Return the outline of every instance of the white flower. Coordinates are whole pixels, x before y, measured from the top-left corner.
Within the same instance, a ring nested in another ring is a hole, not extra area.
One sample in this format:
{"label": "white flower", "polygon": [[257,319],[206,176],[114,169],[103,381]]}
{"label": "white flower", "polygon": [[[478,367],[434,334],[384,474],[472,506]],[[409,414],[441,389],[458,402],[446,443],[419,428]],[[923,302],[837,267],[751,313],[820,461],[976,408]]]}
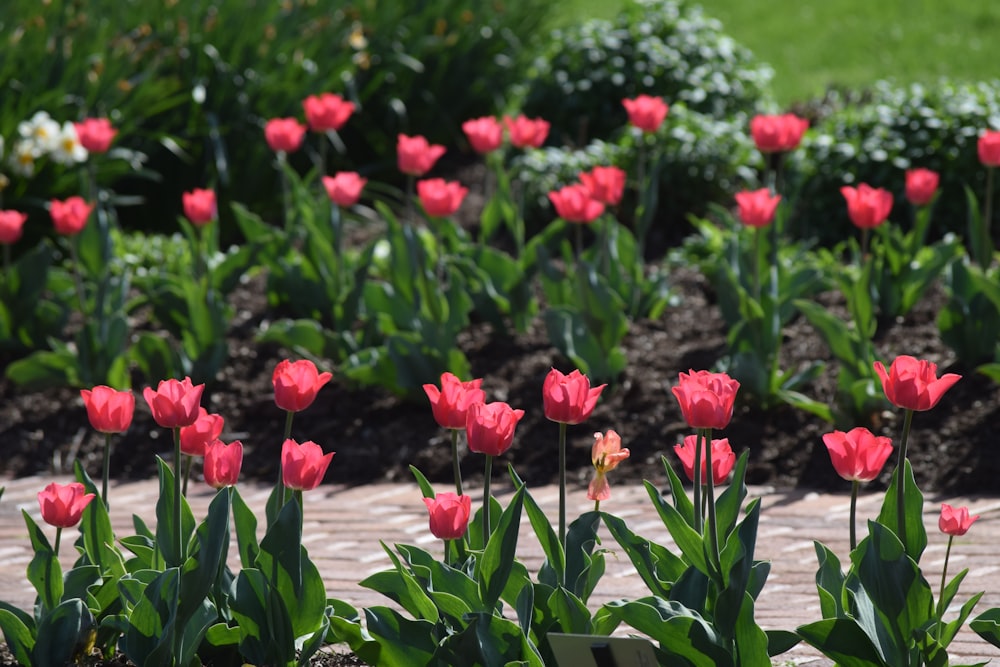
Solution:
{"label": "white flower", "polygon": [[60,129],[59,124],[44,111],[38,111],[27,121],[22,121],[18,126],[18,134],[24,139],[30,141],[35,157],[39,157],[54,150],[59,139]]}
{"label": "white flower", "polygon": [[29,177],[34,174],[36,157],[35,150],[35,142],[30,139],[22,139],[15,143],[9,156],[8,161],[13,172],[24,177]]}
{"label": "white flower", "polygon": [[0,159],[2,159],[4,154],[4,146],[5,148],[4,140],[2,136],[0,136]]}
{"label": "white flower", "polygon": [[85,162],[88,156],[88,152],[82,145],[79,140],[75,127],[72,123],[67,121],[62,127],[58,135],[58,140],[55,147],[51,151],[51,157],[56,162],[63,165],[70,165]]}

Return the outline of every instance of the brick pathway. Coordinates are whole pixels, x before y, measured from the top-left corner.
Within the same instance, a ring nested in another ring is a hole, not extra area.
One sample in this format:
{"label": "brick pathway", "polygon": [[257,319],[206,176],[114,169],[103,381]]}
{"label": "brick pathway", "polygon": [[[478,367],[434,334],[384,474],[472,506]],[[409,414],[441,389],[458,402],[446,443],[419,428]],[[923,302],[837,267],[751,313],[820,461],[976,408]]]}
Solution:
{"label": "brick pathway", "polygon": [[[379,543],[412,543],[433,551],[440,547],[428,532],[426,512],[415,484],[375,484],[351,488],[325,487],[306,493],[304,541],[326,582],[329,596],[347,600],[357,607],[386,603],[386,599],[356,585],[362,578],[390,564]],[[820,540],[846,560],[848,496],[757,488],[750,495],[763,498],[757,557],[772,561],[772,571],[756,610],[762,627],[788,629],[820,617],[814,582],[816,563],[813,540]],[[921,567],[936,591],[947,542],[937,529],[936,518],[940,501],[967,506],[983,516],[965,537],[957,539],[951,555],[950,573],[971,569],[958,596],[959,603],[981,589],[987,591],[973,614],[1000,605],[1000,555],[1000,498],[928,498],[927,513],[929,542]],[[21,513],[23,508],[39,520],[36,494],[51,478],[29,478],[0,481],[7,488],[0,503],[0,599],[30,609],[34,595],[24,575],[31,553]],[[625,519],[634,532],[669,545],[670,539],[642,487],[615,485],[612,499],[603,506]],[[131,514],[138,513],[152,526],[157,488],[155,480],[114,484],[111,493],[113,523],[118,535],[131,535]],[[591,608],[615,598],[643,596],[645,588],[625,555],[607,557],[607,571],[593,597]],[[1000,652],[965,628],[950,647],[955,662],[976,662],[1000,657]],[[534,572],[541,562],[541,551],[525,517],[519,545],[519,558]],[[778,658],[777,664],[804,664],[817,667],[831,664],[811,648],[800,646]],[[551,517],[557,515],[558,487],[530,488],[533,497]],[[262,510],[270,488],[243,484],[240,491],[252,509]],[[203,518],[212,490],[197,484],[188,498],[197,519]],[[877,513],[880,494],[861,497],[857,514],[863,520]],[[570,495],[569,516],[592,508],[583,491],[575,490]],[[64,539],[63,563],[73,559],[72,539]],[[510,491],[500,488],[497,495],[504,504]],[[615,546],[610,538],[604,546]]]}

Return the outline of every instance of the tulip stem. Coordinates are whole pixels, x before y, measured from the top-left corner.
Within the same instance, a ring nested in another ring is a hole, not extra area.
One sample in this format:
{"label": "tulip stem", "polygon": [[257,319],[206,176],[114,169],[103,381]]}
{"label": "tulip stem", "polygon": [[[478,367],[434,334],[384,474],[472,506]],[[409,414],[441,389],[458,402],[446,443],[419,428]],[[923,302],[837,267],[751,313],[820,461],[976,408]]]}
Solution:
{"label": "tulip stem", "polygon": [[62,527],[56,527],[56,535],[53,550],[56,558],[58,559],[60,548],[61,539]]}
{"label": "tulip stem", "polygon": [[600,510],[600,500],[595,500],[594,510],[595,512],[599,512]]}
{"label": "tulip stem", "polygon": [[699,429],[700,437],[705,441],[707,502],[708,514],[708,528],[710,535],[711,553],[716,570],[721,574],[721,561],[717,525],[717,519],[714,495],[714,479],[711,440],[712,428]]}
{"label": "tulip stem", "polygon": [[462,481],[458,450],[458,439],[459,433],[458,429],[450,429],[451,435],[451,443],[453,462],[453,466],[454,480],[456,488],[456,494],[460,496],[463,495]]}
{"label": "tulip stem", "polygon": [[907,444],[913,416],[913,410],[905,408],[903,430],[901,438],[899,458],[896,470],[897,494],[897,522],[898,536],[902,544],[906,547],[905,506],[905,465],[907,458]]}
{"label": "tulip stem", "polygon": [[693,465],[693,484],[694,528],[700,534],[702,534],[702,503],[701,496],[702,474],[702,431],[699,429],[696,436],[695,455]]}
{"label": "tulip stem", "polygon": [[937,639],[940,640],[943,621],[943,615],[945,611],[944,604],[944,598],[947,574],[949,560],[954,538],[954,535],[949,535],[949,539],[941,577],[940,590],[937,606],[937,633]]}
{"label": "tulip stem", "polygon": [[178,562],[172,565],[182,565],[184,559],[182,553],[183,545],[181,525],[181,503],[182,497],[180,459],[181,461],[181,450],[180,427],[173,427],[174,447],[174,524],[176,555]]}
{"label": "tulip stem", "polygon": [[993,201],[993,181],[995,168],[989,167],[987,171],[986,197],[985,208],[980,231],[982,246],[982,250],[981,265],[983,269],[988,268],[991,259],[990,244],[991,236],[990,231],[992,215]]}
{"label": "tulip stem", "polygon": [[760,260],[761,244],[761,235],[765,232],[760,228],[754,229],[753,242],[753,247],[752,258],[753,264],[752,268],[753,292],[754,297],[759,304],[761,300],[761,289],[760,270],[761,264]]}
{"label": "tulip stem", "polygon": [[102,481],[102,500],[107,511],[109,509],[108,492],[110,469],[111,441],[111,433],[105,433],[104,454]]}
{"label": "tulip stem", "polygon": [[[566,423],[559,422],[559,539],[564,555],[566,550],[566,443],[567,427]],[[564,572],[560,575],[564,577]]]}
{"label": "tulip stem", "polygon": [[[278,496],[278,508],[283,507],[285,502],[285,488],[283,476],[283,466],[279,455],[278,468],[278,475],[276,485]],[[292,425],[294,417],[294,411],[288,410],[286,414],[283,443],[288,440],[291,436]]]}
{"label": "tulip stem", "polygon": [[486,454],[483,500],[483,550],[487,546],[491,532],[490,527],[490,506],[491,494],[490,489],[493,459],[492,455]]}
{"label": "tulip stem", "polygon": [[853,552],[856,548],[857,544],[856,533],[856,513],[857,499],[860,486],[860,482],[857,480],[852,480],[852,487],[850,509],[850,525],[849,529],[850,549]]}

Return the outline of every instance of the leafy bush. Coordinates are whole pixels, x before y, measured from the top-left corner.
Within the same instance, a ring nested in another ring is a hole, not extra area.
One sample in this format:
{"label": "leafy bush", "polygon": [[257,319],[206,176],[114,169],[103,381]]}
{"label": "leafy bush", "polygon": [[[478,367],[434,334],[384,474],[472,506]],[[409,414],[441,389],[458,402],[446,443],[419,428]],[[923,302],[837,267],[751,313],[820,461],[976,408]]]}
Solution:
{"label": "leafy bush", "polygon": [[905,169],[917,167],[931,168],[941,174],[941,196],[935,204],[933,238],[950,231],[966,236],[967,206],[963,188],[967,184],[980,196],[984,188],[984,171],[977,158],[977,138],[987,126],[1000,127],[1000,86],[998,82],[965,84],[943,81],[934,86],[899,87],[880,81],[872,90],[854,94],[831,91],[825,100],[807,113],[819,117],[803,141],[802,149],[791,156],[788,173],[793,191],[797,192],[798,208],[792,227],[802,236],[817,236],[824,242],[837,242],[849,234],[850,225],[840,187],[846,184],[863,182],[898,193],[893,219],[909,222],[908,206],[903,198]]}
{"label": "leafy bush", "polygon": [[691,110],[719,119],[753,111],[765,96],[772,72],[768,66],[756,62],[750,52],[724,33],[720,22],[704,15],[700,7],[681,0],[630,0],[613,21],[596,20],[554,31],[543,54],[537,60],[524,96],[523,110],[529,115],[541,115],[551,122],[556,139],[583,144],[591,137],[606,138],[627,119],[620,100],[644,93],[663,96],[671,104],[682,102]]}

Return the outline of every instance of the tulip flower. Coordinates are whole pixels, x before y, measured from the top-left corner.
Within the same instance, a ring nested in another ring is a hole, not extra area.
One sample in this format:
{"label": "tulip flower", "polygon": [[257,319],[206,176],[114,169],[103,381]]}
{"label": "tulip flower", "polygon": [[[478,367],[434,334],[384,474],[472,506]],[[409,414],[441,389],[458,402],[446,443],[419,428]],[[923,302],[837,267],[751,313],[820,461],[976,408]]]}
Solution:
{"label": "tulip flower", "polygon": [[417,193],[422,205],[429,216],[438,217],[446,217],[455,214],[469,190],[457,182],[436,178],[417,181]]}
{"label": "tulip flower", "polygon": [[823,435],[823,441],[827,448],[834,468],[843,479],[852,482],[852,489],[850,511],[850,547],[852,551],[857,547],[856,530],[856,505],[860,483],[876,479],[893,450],[890,438],[873,435],[867,428],[857,427],[848,432],[834,431]]}
{"label": "tulip flower", "polygon": [[940,175],[935,171],[923,168],[918,168],[905,171],[905,190],[908,201],[915,206],[925,206],[933,200],[940,183]]}
{"label": "tulip flower", "polygon": [[237,440],[228,445],[217,439],[206,446],[204,457],[204,475],[206,483],[214,488],[219,489],[228,486],[233,486],[237,483],[243,459],[243,447],[241,441]]}
{"label": "tulip flower", "polygon": [[90,153],[102,153],[107,152],[117,132],[111,125],[110,121],[105,118],[88,118],[81,122],[73,124],[80,144]]}
{"label": "tulip flower", "polygon": [[656,132],[661,126],[669,111],[669,106],[659,97],[654,97],[644,94],[632,99],[623,99],[622,103],[626,110],[631,124],[644,132],[651,133]]}
{"label": "tulip flower", "polygon": [[447,151],[444,146],[429,143],[425,137],[419,135],[411,137],[404,134],[399,134],[397,140],[397,164],[400,171],[411,176],[422,176],[432,169],[437,160]]}
{"label": "tulip flower", "polygon": [[321,483],[333,456],[334,452],[324,454],[322,447],[311,441],[299,443],[292,439],[286,439],[283,444],[281,454],[281,460],[284,486],[290,489],[301,491],[314,489]]}
{"label": "tulip flower", "polygon": [[159,382],[157,390],[147,387],[143,390],[143,396],[149,406],[155,422],[163,428],[178,428],[193,424],[198,417],[201,397],[204,389],[204,384],[194,385],[188,376],[182,380],[170,379]]}
{"label": "tulip flower", "polygon": [[588,419],[595,407],[597,401],[606,385],[604,384],[591,389],[589,377],[575,370],[566,375],[553,368],[546,376],[542,389],[544,412],[547,419],[564,424],[579,424]]}
{"label": "tulip flower", "polygon": [[367,179],[362,177],[356,172],[339,172],[332,176],[322,176],[322,182],[330,200],[335,204],[342,207],[349,207],[355,205],[360,198],[361,191],[367,183]]}
{"label": "tulip flower", "polygon": [[63,485],[53,482],[45,487],[37,496],[43,520],[50,525],[59,528],[68,528],[74,526],[79,522],[86,507],[95,496],[91,493],[86,493],[83,483],[73,482]]}
{"label": "tulip flower", "polygon": [[925,411],[934,407],[940,400],[945,392],[961,378],[959,374],[949,373],[937,378],[937,365],[931,361],[919,360],[909,355],[901,355],[892,362],[888,371],[881,361],[874,362],[874,369],[880,378],[886,398],[895,406],[914,411]]}
{"label": "tulip flower", "polygon": [[979,138],[977,144],[977,151],[979,160],[983,166],[990,167],[995,167],[1000,166],[1000,131],[992,130],[986,130]]}
{"label": "tulip flower", "polygon": [[615,206],[620,203],[624,192],[626,177],[626,173],[619,168],[612,166],[599,166],[594,168],[589,172],[583,172],[579,174],[580,181],[588,190],[592,199],[610,206]]}
{"label": "tulip flower", "polygon": [[27,219],[27,215],[18,211],[10,210],[0,210],[0,244],[7,245],[11,245],[21,238],[24,224]]}
{"label": "tulip flower", "polygon": [[493,457],[501,455],[511,446],[516,425],[524,415],[524,410],[512,409],[509,404],[502,402],[471,404],[467,412],[466,435],[469,451],[486,454],[483,501],[483,544],[488,543],[491,532],[490,509],[490,488]]}
{"label": "tulip flower", "polygon": [[319,373],[314,363],[308,360],[291,361],[286,359],[278,363],[272,375],[272,383],[275,395],[275,402],[279,408],[291,413],[302,411],[307,408],[313,403],[320,388],[330,381],[333,373],[327,372]]}
{"label": "tulip flower", "polygon": [[724,373],[713,373],[704,370],[696,372],[692,370],[687,373],[679,372],[679,384],[671,389],[678,402],[685,420],[692,428],[702,428],[721,429],[728,425],[732,417],[736,392],[741,384]]}
{"label": "tulip flower", "polygon": [[89,421],[93,428],[100,433],[109,434],[123,433],[128,430],[133,418],[134,410],[134,394],[130,391],[118,391],[108,386],[96,386],[89,390],[85,389],[80,392],[86,408]]}
{"label": "tulip flower", "polygon": [[423,500],[429,512],[429,527],[432,534],[439,539],[446,540],[459,539],[466,533],[471,512],[471,497],[466,495],[459,495],[448,492],[438,493],[434,498],[424,498]]}
{"label": "tulip flower", "polygon": [[50,213],[56,232],[67,237],[78,234],[85,226],[90,214],[94,208],[94,204],[87,203],[82,197],[73,196],[63,201],[52,199],[50,203]]}
{"label": "tulip flower", "polygon": [[808,127],[808,121],[790,113],[781,115],[758,115],[751,119],[750,128],[752,138],[759,151],[763,153],[779,153],[791,151],[798,147],[805,131]]}
{"label": "tulip flower", "polygon": [[307,122],[311,130],[318,132],[325,132],[329,130],[339,131],[355,110],[355,106],[352,102],[344,100],[341,96],[330,93],[324,93],[320,95],[309,95],[302,103]]}
{"label": "tulip flower", "polygon": [[182,453],[188,456],[204,456],[208,445],[219,438],[224,427],[224,418],[218,414],[210,413],[203,407],[198,408],[199,413],[195,422],[190,425],[181,428],[180,433]]}
{"label": "tulip flower", "polygon": [[592,463],[595,469],[595,476],[591,481],[588,487],[588,499],[595,501],[595,511],[599,511],[600,501],[610,499],[610,488],[605,475],[630,456],[629,448],[621,448],[621,438],[615,430],[608,430],[606,434],[598,432],[594,434],[595,441],[592,447]]}
{"label": "tulip flower", "polygon": [[[714,484],[721,484],[727,479],[735,464],[736,457],[727,438],[711,440],[712,456],[712,480]],[[694,467],[698,435],[689,435],[684,438],[683,443],[674,446],[674,450],[680,461],[685,474],[690,481],[695,481]],[[701,460],[701,480],[707,480],[707,457],[703,456]]]}
{"label": "tulip flower", "polygon": [[883,188],[873,188],[863,183],[857,187],[843,186],[841,192],[847,203],[849,217],[854,225],[861,229],[869,229],[879,226],[887,219],[892,207],[893,201],[892,194]]}
{"label": "tulip flower", "polygon": [[772,195],[768,188],[762,188],[757,190],[736,193],[735,198],[738,208],[739,219],[746,226],[756,228],[764,228],[773,222],[777,207],[781,200],[781,195]]}
{"label": "tulip flower", "polygon": [[537,148],[541,147],[548,135],[550,128],[550,122],[540,118],[530,119],[523,115],[519,115],[515,117],[505,116],[503,120],[509,134],[512,145],[518,148],[532,147]]}
{"label": "tulip flower", "polygon": [[586,224],[591,222],[603,213],[605,208],[604,204],[592,198],[590,191],[584,184],[572,184],[547,194],[559,217],[569,222]]}
{"label": "tulip flower", "polygon": [[971,516],[968,507],[960,507],[956,508],[942,502],[941,513],[939,519],[939,528],[941,532],[953,537],[965,535],[974,522],[981,517],[978,515]]}
{"label": "tulip flower", "polygon": [[483,155],[498,149],[503,143],[503,127],[494,117],[488,116],[465,121],[462,125],[462,129],[473,149],[478,153]]}
{"label": "tulip flower", "polygon": [[297,151],[301,146],[307,127],[293,118],[276,118],[268,121],[265,125],[265,138],[270,148],[275,152],[290,153]]}
{"label": "tulip flower", "polygon": [[485,392],[480,388],[483,380],[477,379],[463,382],[450,372],[444,372],[440,378],[441,388],[431,384],[424,384],[423,388],[431,403],[433,416],[440,426],[447,429],[462,429],[466,427],[468,410],[471,405],[485,402]]}
{"label": "tulip flower", "polygon": [[217,205],[215,192],[210,189],[196,189],[182,194],[182,203],[185,216],[193,224],[198,227],[202,227],[217,218]]}

